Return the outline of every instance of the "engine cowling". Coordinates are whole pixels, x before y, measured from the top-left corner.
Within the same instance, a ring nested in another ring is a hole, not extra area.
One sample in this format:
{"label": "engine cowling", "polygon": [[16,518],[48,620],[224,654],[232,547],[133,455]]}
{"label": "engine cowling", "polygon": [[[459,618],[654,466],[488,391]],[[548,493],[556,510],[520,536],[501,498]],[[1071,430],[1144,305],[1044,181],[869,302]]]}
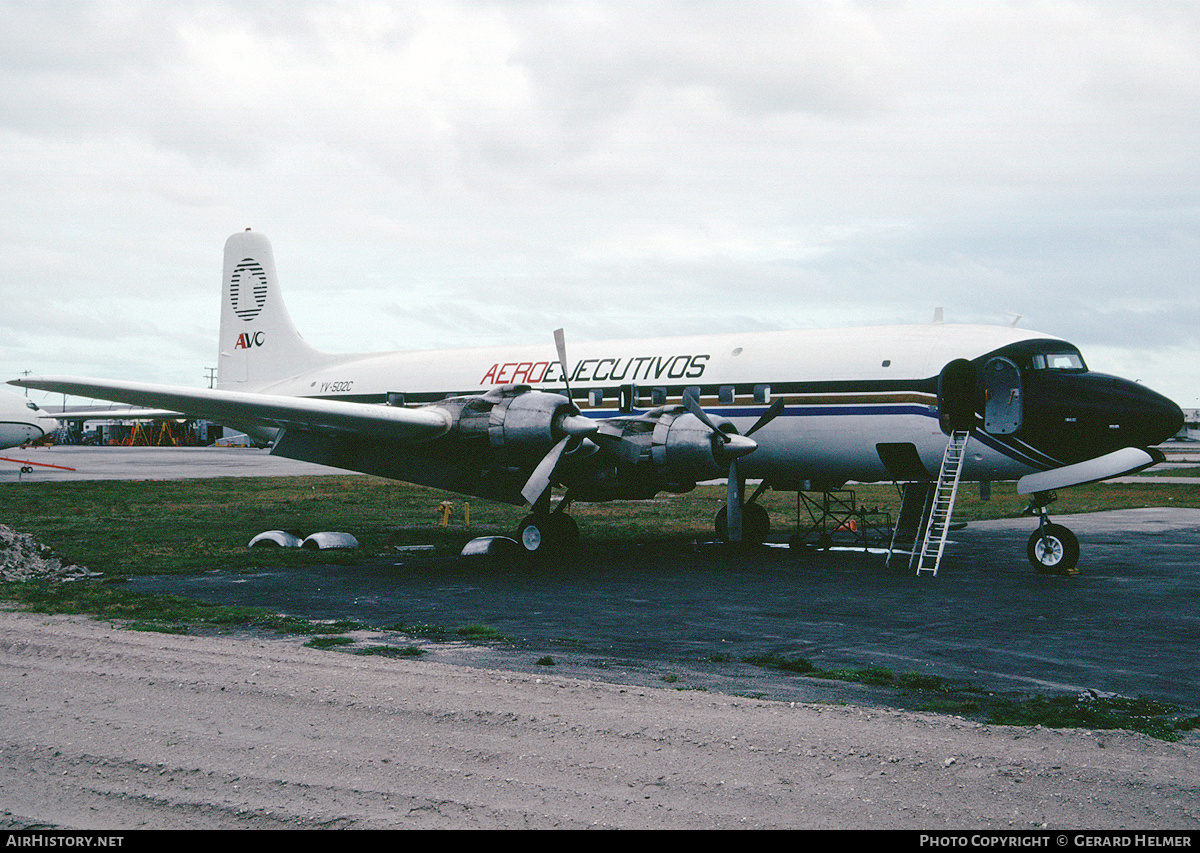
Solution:
{"label": "engine cowling", "polygon": [[695,482],[721,476],[728,472],[732,460],[753,450],[756,446],[754,442],[739,435],[731,422],[724,418],[710,417],[720,432],[715,433],[694,415],[685,410],[666,412],[660,416],[652,434],[651,458],[654,464],[663,471],[668,482],[677,483]]}
{"label": "engine cowling", "polygon": [[560,424],[565,418],[579,415],[579,409],[562,395],[531,390],[524,390],[511,395],[506,395],[491,408],[488,423],[488,437],[493,448],[507,456],[521,458],[542,458],[563,435],[561,428],[556,431],[556,424]]}
{"label": "engine cowling", "polygon": [[468,441],[486,439],[496,456],[512,464],[535,463],[543,458],[560,440],[569,435],[586,435],[596,430],[595,422],[581,415],[579,409],[564,395],[533,390],[527,386],[506,386],[481,394],[448,399],[435,405],[450,412],[452,422],[451,434]]}
{"label": "engine cowling", "polygon": [[595,439],[618,458],[619,465],[635,472],[638,484],[643,487],[650,481],[656,482],[660,488],[675,488],[726,475],[733,459],[750,452],[758,445],[751,440],[739,435],[731,422],[721,417],[711,417],[716,432],[681,405],[653,410],[642,415],[605,421]]}

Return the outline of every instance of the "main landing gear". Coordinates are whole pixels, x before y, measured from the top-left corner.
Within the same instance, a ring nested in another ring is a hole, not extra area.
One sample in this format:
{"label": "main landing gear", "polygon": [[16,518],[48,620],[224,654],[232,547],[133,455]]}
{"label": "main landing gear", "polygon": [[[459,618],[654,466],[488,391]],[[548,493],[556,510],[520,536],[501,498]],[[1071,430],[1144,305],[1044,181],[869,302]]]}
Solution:
{"label": "main landing gear", "polygon": [[1078,573],[1077,563],[1080,555],[1079,543],[1075,535],[1066,527],[1050,522],[1047,507],[1058,498],[1054,492],[1040,492],[1035,494],[1027,513],[1039,515],[1039,528],[1030,536],[1027,546],[1027,554],[1030,562],[1036,571],[1045,574],[1073,575]]}
{"label": "main landing gear", "polygon": [[574,519],[566,513],[571,501],[570,495],[565,496],[552,511],[550,507],[550,491],[547,489],[529,514],[519,524],[515,538],[526,553],[540,555],[554,555],[563,553],[577,545],[580,539],[578,526]]}
{"label": "main landing gear", "polygon": [[557,511],[550,513],[534,513],[525,517],[519,525],[516,538],[526,552],[533,554],[551,554],[562,553],[579,542],[579,532],[577,524],[571,516]]}

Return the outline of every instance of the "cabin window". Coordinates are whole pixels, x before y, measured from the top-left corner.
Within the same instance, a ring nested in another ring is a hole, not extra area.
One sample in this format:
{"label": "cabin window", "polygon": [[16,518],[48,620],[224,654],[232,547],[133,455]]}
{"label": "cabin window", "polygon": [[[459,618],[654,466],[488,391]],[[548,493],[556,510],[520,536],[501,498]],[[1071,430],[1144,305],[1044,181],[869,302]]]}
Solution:
{"label": "cabin window", "polygon": [[771,400],[771,386],[767,384],[755,385],[753,392],[755,403],[769,403]]}
{"label": "cabin window", "polygon": [[667,392],[665,387],[654,387],[651,393],[652,401],[652,405],[657,406],[665,405],[667,397]]}
{"label": "cabin window", "polygon": [[731,404],[734,402],[735,390],[734,386],[730,385],[719,386],[718,395],[719,404]]}
{"label": "cabin window", "polygon": [[588,393],[588,402],[591,407],[599,407],[603,405],[604,394],[602,389],[590,389]]}
{"label": "cabin window", "polygon": [[1085,371],[1086,367],[1080,355],[1076,353],[1067,352],[1055,353],[1035,354],[1031,360],[1035,370],[1054,370]]}

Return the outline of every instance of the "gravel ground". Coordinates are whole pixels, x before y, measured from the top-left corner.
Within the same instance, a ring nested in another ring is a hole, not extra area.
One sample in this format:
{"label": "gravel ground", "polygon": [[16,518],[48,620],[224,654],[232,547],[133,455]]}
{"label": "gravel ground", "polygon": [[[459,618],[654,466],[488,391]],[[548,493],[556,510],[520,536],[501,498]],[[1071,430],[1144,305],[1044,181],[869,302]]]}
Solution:
{"label": "gravel ground", "polygon": [[1131,733],[988,726],[955,718],[879,708],[754,700],[706,692],[630,686],[304,648],[302,638],[250,636],[182,636],[130,631],[85,618],[5,612],[0,614],[0,718],[5,746],[0,759],[0,826],[129,830],[139,828],[635,828],[1200,829],[1200,744],[1171,744]]}

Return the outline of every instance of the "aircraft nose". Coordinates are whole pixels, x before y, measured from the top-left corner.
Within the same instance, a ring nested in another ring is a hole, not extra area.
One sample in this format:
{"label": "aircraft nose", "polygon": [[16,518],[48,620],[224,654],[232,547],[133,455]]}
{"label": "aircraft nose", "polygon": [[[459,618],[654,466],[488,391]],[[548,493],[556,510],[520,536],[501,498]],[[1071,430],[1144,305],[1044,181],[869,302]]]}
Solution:
{"label": "aircraft nose", "polygon": [[1181,408],[1171,400],[1163,396],[1156,394],[1157,400],[1148,415],[1149,427],[1153,434],[1161,437],[1155,439],[1152,443],[1160,443],[1169,439],[1179,433],[1183,426],[1185,418]]}
{"label": "aircraft nose", "polygon": [[1180,407],[1167,397],[1135,383],[1128,383],[1132,392],[1126,404],[1127,416],[1123,419],[1133,433],[1127,437],[1135,438],[1141,446],[1152,446],[1168,440],[1177,434],[1183,426],[1184,416]]}

